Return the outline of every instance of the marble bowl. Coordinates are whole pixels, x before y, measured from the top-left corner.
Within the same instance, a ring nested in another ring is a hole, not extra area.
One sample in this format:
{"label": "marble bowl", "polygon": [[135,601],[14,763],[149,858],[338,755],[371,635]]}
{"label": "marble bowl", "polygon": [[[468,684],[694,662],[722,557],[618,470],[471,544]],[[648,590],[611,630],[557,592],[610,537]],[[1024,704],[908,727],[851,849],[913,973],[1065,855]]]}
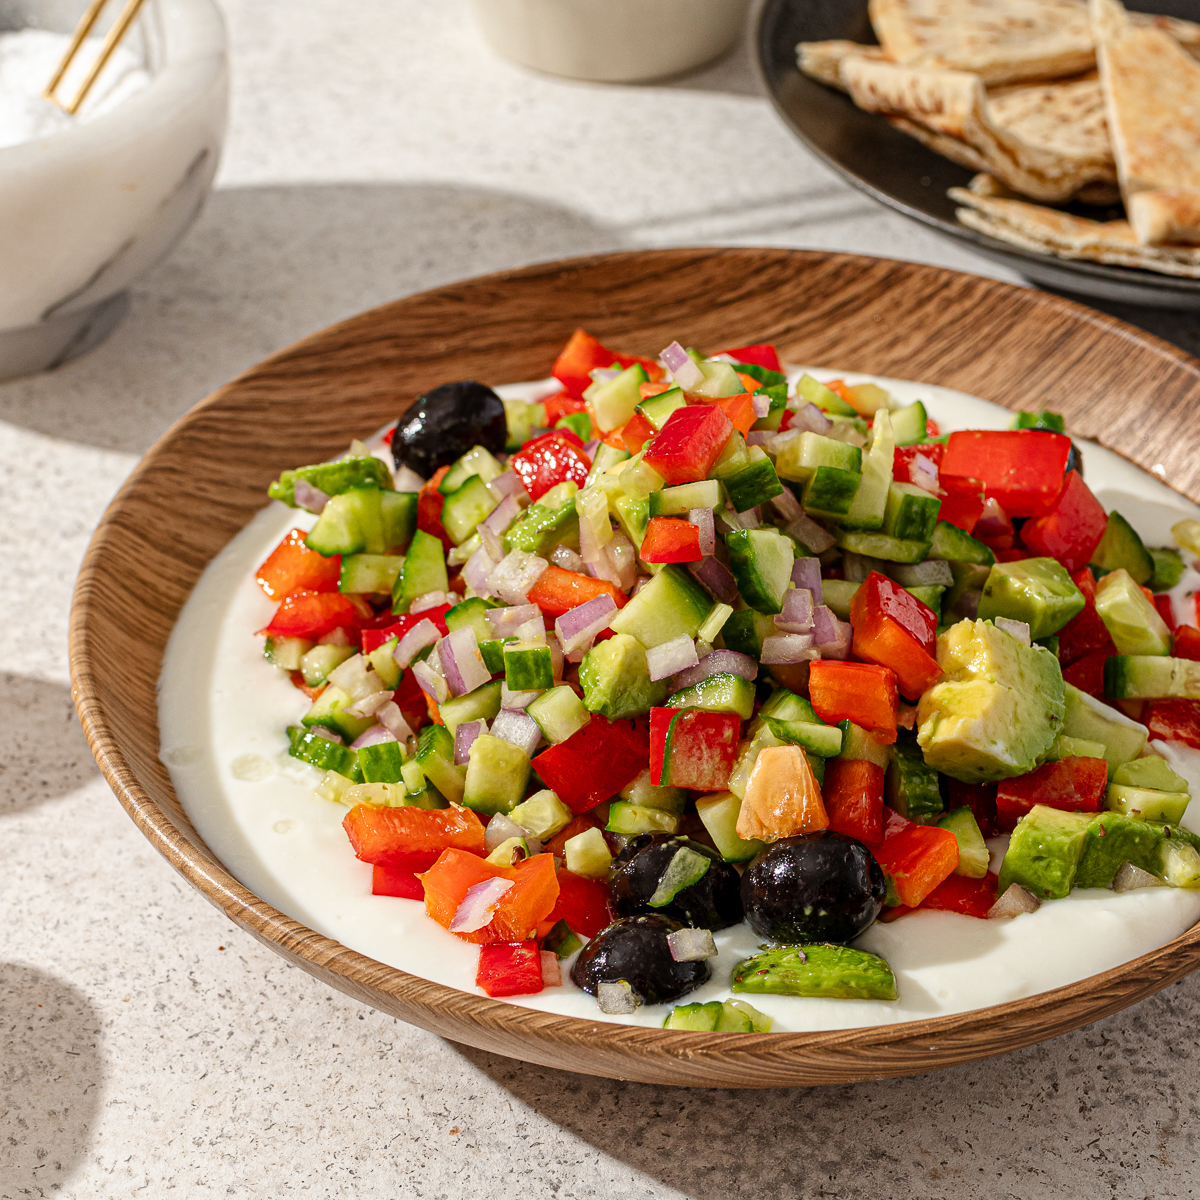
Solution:
{"label": "marble bowl", "polygon": [[[150,85],[114,109],[45,139],[0,149],[0,380],[52,367],[96,345],[114,328],[126,308],[128,286],[169,251],[197,216],[213,180],[225,132],[228,94],[226,31],[214,0],[150,0],[127,40],[153,75]],[[31,27],[69,33],[83,8],[83,0],[0,0],[0,31]]]}

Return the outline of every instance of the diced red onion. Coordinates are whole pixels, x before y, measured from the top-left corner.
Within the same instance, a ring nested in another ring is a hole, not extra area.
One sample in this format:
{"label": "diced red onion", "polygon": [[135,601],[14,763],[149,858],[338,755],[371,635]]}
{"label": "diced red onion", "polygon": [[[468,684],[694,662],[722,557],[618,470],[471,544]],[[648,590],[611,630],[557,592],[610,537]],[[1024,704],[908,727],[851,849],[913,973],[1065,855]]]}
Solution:
{"label": "diced red onion", "polygon": [[814,607],[813,616],[813,628],[814,644],[818,646],[835,643],[839,638],[838,619],[829,607],[822,604]]}
{"label": "diced red onion", "polygon": [[506,684],[502,682],[501,695],[501,704],[503,710],[522,710],[526,708],[542,693],[538,691],[509,691]]}
{"label": "diced red onion", "polygon": [[546,643],[544,619],[539,611],[537,616],[529,619],[521,625],[514,631],[514,635],[518,640],[535,644],[542,644]]}
{"label": "diced red onion", "polygon": [[683,671],[672,680],[672,688],[677,691],[690,687],[717,674],[730,674],[752,681],[756,679],[758,674],[758,663],[752,658],[739,652],[724,649],[712,651],[701,659],[697,665]]}
{"label": "diced red onion", "polygon": [[515,636],[516,630],[526,622],[540,616],[540,611],[536,605],[525,603],[520,605],[500,608],[489,609],[485,615],[496,638],[505,638]]}
{"label": "diced red onion", "polygon": [[503,472],[488,484],[489,489],[496,495],[505,498],[512,496],[518,498],[518,508],[520,494],[526,494],[522,480],[515,472],[510,469]]}
{"label": "diced red onion", "polygon": [[985,501],[984,508],[972,532],[974,536],[983,539],[998,538],[1012,534],[1013,526],[1004,510],[994,498],[990,497]]}
{"label": "diced red onion", "polygon": [[814,404],[806,402],[795,411],[788,430],[794,429],[811,432],[822,435],[828,435],[833,422],[818,408]]}
{"label": "diced red onion", "polygon": [[602,561],[588,562],[587,571],[594,577],[603,579],[614,584],[627,593],[633,587],[637,579],[637,556],[631,542],[621,532],[614,532],[611,540],[604,548]]}
{"label": "diced red onion", "polygon": [[444,605],[456,603],[458,598],[456,594],[441,590],[435,590],[417,596],[411,602],[409,612],[413,614]]}
{"label": "diced red onion", "polygon": [[469,587],[478,595],[486,597],[493,595],[487,584],[488,575],[497,562],[489,554],[486,547],[481,545],[462,568],[462,577]]}
{"label": "diced red onion", "polygon": [[820,562],[817,558],[809,557],[799,557],[794,560],[791,576],[792,581],[796,587],[806,589],[812,593],[814,603],[820,605],[823,601],[823,593]]}
{"label": "diced red onion", "polygon": [[677,962],[699,961],[716,957],[718,952],[712,932],[706,928],[686,927],[669,933],[667,939],[669,951],[673,960]]}
{"label": "diced red onion", "polygon": [[866,580],[870,573],[882,565],[881,560],[876,559],[850,551],[844,551],[842,566],[844,578],[847,582],[860,583]]}
{"label": "diced red onion", "polygon": [[[498,813],[490,818],[485,829],[485,849],[490,852],[494,850],[504,842],[514,837],[523,838],[527,836],[527,831],[504,814]],[[464,727],[460,725],[459,730]]]}
{"label": "diced red onion", "polygon": [[1011,919],[1023,914],[1035,912],[1041,905],[1041,901],[1031,892],[1019,884],[1013,883],[996,901],[986,914],[989,919]]}
{"label": "diced red onion", "polygon": [[562,977],[561,966],[557,955],[554,951],[540,950],[542,982],[543,987],[554,987],[562,985]]}
{"label": "diced red onion", "polygon": [[698,365],[691,358],[683,347],[676,340],[661,352],[660,358],[670,371],[675,382],[686,390],[693,389],[704,381],[704,376]]}
{"label": "diced red onion", "polygon": [[737,513],[735,517],[726,516],[726,520],[735,528],[748,530],[760,527],[762,523],[760,506],[755,506],[747,510]]}
{"label": "diced red onion", "polygon": [[826,530],[804,512],[789,522],[786,532],[804,545],[814,554],[819,555],[836,545],[836,539]]}
{"label": "diced red onion", "polygon": [[551,657],[552,676],[556,684],[562,682],[564,659],[563,653],[556,637],[546,638]]}
{"label": "diced red onion", "polygon": [[346,628],[340,626],[321,636],[318,640],[318,644],[344,646],[355,645],[359,643],[359,639],[351,636]]}
{"label": "diced red onion", "polygon": [[380,678],[371,666],[369,660],[361,654],[355,654],[328,673],[328,682],[346,692],[351,703],[355,703],[377,693],[387,691]]}
{"label": "diced red onion", "polygon": [[747,446],[763,446],[769,448],[773,445],[776,434],[774,431],[766,430],[753,430],[745,436],[745,442]]}
{"label": "diced red onion", "polygon": [[491,735],[507,742],[523,750],[527,756],[532,757],[542,738],[541,731],[535,720],[522,710],[501,709],[491,725]]}
{"label": "diced red onion", "polygon": [[299,507],[315,514],[320,514],[330,499],[330,496],[303,479],[297,479],[294,485],[294,499]]}
{"label": "diced red onion", "polygon": [[597,452],[601,444],[600,440],[596,439],[586,442],[582,450],[588,459],[594,461]]}
{"label": "diced red onion", "polygon": [[453,695],[464,695],[489,682],[491,676],[482,657],[474,628],[467,624],[451,632],[439,643],[439,655],[442,671]]}
{"label": "diced red onion", "polygon": [[482,547],[486,552],[492,564],[497,563],[503,559],[505,553],[501,539],[491,528],[487,527],[485,523],[481,523],[477,529]]}
{"label": "diced red onion", "polygon": [[814,611],[814,626],[813,641],[822,658],[843,660],[849,657],[852,644],[853,632],[850,624],[839,620],[830,610],[826,609],[834,625],[833,637],[817,636],[818,625],[822,625],[821,634],[827,633],[823,626],[823,620],[817,615],[824,606],[819,606]]}
{"label": "diced red onion", "polygon": [[947,587],[953,585],[953,574],[948,563],[941,560],[928,560],[914,564],[891,564],[888,568],[888,575],[903,587],[932,586],[942,586]]}
{"label": "diced red onion", "polygon": [[821,653],[814,648],[812,634],[782,634],[763,638],[760,660],[763,664],[785,664],[803,662],[819,657]]}
{"label": "diced red onion", "polygon": [[796,587],[784,592],[782,611],[774,617],[776,626],[785,633],[800,634],[810,634],[813,627],[814,597],[812,592],[806,588]]}
{"label": "diced red onion", "polygon": [[1029,624],[1025,622],[1004,617],[996,617],[993,622],[996,628],[1004,630],[1028,646],[1031,642],[1031,632]]}
{"label": "diced red onion", "polygon": [[512,551],[489,573],[488,586],[501,598],[514,605],[526,603],[529,592],[548,567],[547,560],[521,550],[517,549]]}
{"label": "diced red onion", "polygon": [[369,746],[389,742],[394,742],[398,740],[394,735],[381,724],[377,724],[370,727],[351,744],[350,748],[356,750]]}
{"label": "diced red onion", "polygon": [[414,677],[421,689],[437,703],[443,703],[450,698],[450,690],[446,680],[432,668],[427,660],[414,663],[412,667]]}
{"label": "diced red onion", "polygon": [[419,492],[427,481],[406,465],[393,470],[393,484],[396,491],[407,492]]}
{"label": "diced red onion", "polygon": [[1112,882],[1113,891],[1120,893],[1151,887],[1159,887],[1166,886],[1164,880],[1126,860],[1117,871]]}
{"label": "diced red onion", "polygon": [[761,419],[767,417],[770,411],[771,406],[771,402],[769,397],[765,395],[754,394],[751,398],[757,418]]}
{"label": "diced red onion", "polygon": [[554,548],[549,557],[551,563],[563,569],[581,573],[585,570],[585,564],[580,554],[565,545],[560,544]]}
{"label": "diced red onion", "polygon": [[785,486],[781,494],[772,498],[771,503],[784,520],[791,521],[804,514],[802,506],[791,489]]}
{"label": "diced red onion", "polygon": [[644,587],[648,586],[650,579],[643,576],[638,579],[632,593],[633,596],[637,596]]}
{"label": "diced red onion", "polygon": [[916,706],[907,704],[900,700],[898,707],[898,712],[897,723],[899,727],[910,730],[914,729],[916,722],[917,710]]}
{"label": "diced red onion", "polygon": [[645,651],[650,680],[655,681],[668,678],[689,668],[697,666],[699,661],[692,638],[682,635]]}
{"label": "diced red onion", "polygon": [[555,624],[555,630],[559,637],[564,652],[571,652],[584,642],[607,628],[617,607],[611,595],[605,592],[557,617]]}
{"label": "diced red onion", "polygon": [[[481,735],[487,733],[487,722],[482,719],[461,723],[456,727],[454,745],[454,760],[456,765],[463,765],[468,763],[470,749],[475,740]],[[487,849],[494,849],[492,845]]]}
{"label": "diced red onion", "polygon": [[709,556],[715,554],[716,544],[714,516],[712,508],[695,508],[688,511],[688,520],[697,527],[699,535],[699,548],[702,555]]}
{"label": "diced red onion", "polygon": [[839,421],[833,423],[824,436],[861,448],[866,446],[866,436],[854,425],[849,421]]}
{"label": "diced red onion", "polygon": [[400,639],[393,652],[394,661],[402,668],[407,668],[422,649],[437,642],[442,635],[431,619],[424,618],[409,629]]}
{"label": "diced red onion", "polygon": [[387,728],[398,741],[405,742],[413,736],[413,731],[404,717],[400,707],[393,702],[388,702],[376,714],[380,724]]}
{"label": "diced red onion", "polygon": [[982,591],[978,589],[968,589],[957,599],[955,606],[955,614],[964,619],[976,620],[979,605],[982,599]]}
{"label": "diced red onion", "polygon": [[364,718],[375,715],[384,705],[392,700],[393,692],[385,690],[369,694],[346,707],[346,711],[356,717]]}
{"label": "diced red onion", "polygon": [[596,994],[597,1004],[601,1012],[607,1015],[628,1015],[634,1013],[642,1004],[641,998],[626,980],[600,982],[597,986]]}
{"label": "diced red onion", "polygon": [[688,569],[694,578],[718,601],[725,603],[732,603],[738,598],[738,589],[731,571],[715,557],[707,557],[699,563],[688,564]]}
{"label": "diced red onion", "polygon": [[503,534],[511,523],[521,512],[521,507],[514,495],[509,494],[504,496],[499,505],[481,522],[480,529],[485,527],[496,535]]}
{"label": "diced red onion", "polygon": [[309,727],[309,732],[337,744],[344,744],[344,739],[337,733],[319,725]]}
{"label": "diced red onion", "polygon": [[500,900],[515,885],[512,880],[494,877],[476,884],[468,889],[455,913],[449,928],[451,933],[473,933],[487,926],[492,920]]}
{"label": "diced red onion", "polygon": [[581,644],[569,651],[562,649],[561,639],[556,636],[558,648],[566,661],[577,664],[583,661],[587,654],[593,647],[595,640],[594,635]]}
{"label": "diced red onion", "polygon": [[935,494],[939,492],[939,475],[937,466],[931,459],[918,452],[911,461],[909,473],[911,482],[927,491]]}

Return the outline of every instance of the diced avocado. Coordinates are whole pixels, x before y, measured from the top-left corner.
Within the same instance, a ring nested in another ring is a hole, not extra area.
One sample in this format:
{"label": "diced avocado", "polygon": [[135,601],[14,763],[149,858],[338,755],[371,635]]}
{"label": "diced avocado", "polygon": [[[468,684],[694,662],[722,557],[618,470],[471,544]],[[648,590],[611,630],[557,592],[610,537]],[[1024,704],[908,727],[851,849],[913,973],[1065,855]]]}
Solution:
{"label": "diced avocado", "polygon": [[1000,616],[1029,623],[1031,638],[1036,641],[1054,634],[1071,620],[1085,605],[1085,599],[1064,568],[1054,558],[1042,557],[994,564],[983,587],[977,615],[980,620],[990,620]]}
{"label": "diced avocado", "polygon": [[638,805],[631,802],[622,800],[614,802],[609,806],[609,815],[606,830],[628,837],[636,836],[643,833],[677,833],[679,828],[679,816],[662,809]]}
{"label": "diced avocado", "polygon": [[530,772],[529,756],[520,748],[490,734],[482,734],[472,743],[467,766],[462,802],[465,806],[490,815],[500,812],[509,813],[523,799]]}
{"label": "diced avocado", "polygon": [[529,705],[527,711],[537,724],[549,744],[555,744],[565,741],[585,726],[592,716],[570,685],[560,685],[545,692]]}
{"label": "diced avocado", "polygon": [[743,839],[736,834],[736,826],[741,807],[741,800],[730,791],[699,796],[695,802],[696,811],[723,859],[729,862],[747,862],[765,848],[765,844],[757,839]]}
{"label": "diced avocado", "polygon": [[1057,659],[1042,647],[1028,646],[984,621],[963,620],[938,637],[937,660],[946,675],[922,696],[918,705],[919,741],[928,765],[965,782],[987,783],[1030,772],[1044,757],[1064,728],[1064,684]]}
{"label": "diced avocado", "polygon": [[892,483],[889,489],[883,523],[883,533],[899,540],[920,542],[931,546],[941,502],[937,497],[913,484]]}
{"label": "diced avocado", "polygon": [[[600,714],[612,720],[644,714],[652,707],[661,706],[668,693],[668,681],[650,681],[645,649],[638,639],[625,632],[592,646],[579,666],[579,682],[584,694],[584,702],[589,711]],[[661,575],[643,589],[643,595],[660,579]]]}
{"label": "diced avocado", "polygon": [[454,736],[443,726],[431,724],[421,729],[415,757],[425,777],[431,781],[446,798],[455,804],[463,804],[465,772],[463,766],[455,764]]}
{"label": "diced avocado", "polygon": [[694,638],[713,603],[707,592],[685,571],[668,564],[614,616],[610,625],[615,634],[630,634],[646,648],[652,648],[680,636]]}
{"label": "diced avocado", "polygon": [[1138,585],[1148,583],[1154,575],[1154,560],[1136,532],[1119,512],[1110,513],[1104,534],[1092,555],[1091,565],[1100,575],[1123,567]]}
{"label": "diced avocado", "polygon": [[564,845],[564,858],[567,869],[584,877],[601,879],[606,876],[613,859],[601,830],[597,827],[592,827],[568,839]]}
{"label": "diced avocado", "polygon": [[1200,663],[1190,660],[1171,657],[1117,655],[1108,657],[1104,663],[1104,688],[1106,697],[1117,699],[1200,699]]}
{"label": "diced avocado", "polygon": [[755,659],[760,658],[763,639],[779,633],[771,615],[761,614],[750,608],[733,612],[726,621],[721,630],[721,640],[725,648],[745,654]]}
{"label": "diced avocado", "polygon": [[880,410],[876,415],[872,428],[870,445],[862,460],[861,479],[848,510],[841,521],[846,529],[877,530],[884,526],[893,478],[894,449],[897,442],[890,417],[886,410]]}
{"label": "diced avocado", "polygon": [[935,822],[944,809],[939,784],[938,772],[926,763],[915,737],[898,737],[892,749],[891,760],[887,766],[886,783],[886,801],[891,808],[915,823],[929,824]]}
{"label": "diced avocado", "polygon": [[449,587],[443,545],[438,538],[419,530],[414,535],[393,592],[393,611],[397,614],[407,613],[413,599],[432,591],[444,591]]}
{"label": "diced avocado", "polygon": [[1169,655],[1172,642],[1171,633],[1157,609],[1126,570],[1117,568],[1097,582],[1095,601],[1096,609],[1120,655]]}
{"label": "diced avocado", "polygon": [[882,743],[870,732],[847,719],[839,723],[843,738],[842,747],[839,757],[849,760],[865,760],[873,763],[886,771],[891,759],[891,747]]}
{"label": "diced avocado", "polygon": [[829,999],[896,1000],[898,995],[894,976],[886,960],[876,955],[841,945],[819,944],[799,946],[783,946],[767,950],[736,963],[731,976],[731,989],[735,992],[819,997]]}
{"label": "diced avocado", "polygon": [[321,770],[335,772],[356,782],[361,780],[361,771],[355,751],[346,746],[315,733],[303,726],[290,726],[288,730],[290,755],[307,762]]}
{"label": "diced avocado", "polygon": [[749,720],[753,713],[756,695],[755,686],[752,681],[727,673],[717,673],[694,685],[671,695],[665,703],[668,708],[697,708],[718,712],[736,712],[744,720]]}
{"label": "diced avocado", "polygon": [[984,544],[947,521],[939,520],[935,526],[930,545],[929,558],[953,562],[981,564],[990,567],[995,561],[994,553]]}
{"label": "diced avocado", "polygon": [[509,818],[540,840],[547,841],[569,825],[574,815],[551,789],[543,789],[516,806],[508,814]]}
{"label": "diced avocado", "polygon": [[482,719],[490,722],[499,714],[502,697],[502,681],[495,680],[463,695],[450,699],[439,706],[439,711],[446,728],[453,737],[459,724]]}
{"label": "diced avocado", "polygon": [[376,782],[399,783],[402,779],[401,769],[404,761],[404,747],[397,741],[377,743],[360,748],[357,753],[363,781]]}
{"label": "diced avocado", "polygon": [[959,863],[954,873],[965,877],[981,879],[987,876],[990,862],[990,855],[986,843],[973,812],[969,807],[963,806],[941,816],[937,821],[938,827],[950,830],[957,838],[959,853]]}
{"label": "diced avocado", "polygon": [[343,593],[372,594],[390,596],[404,561],[400,556],[355,554],[342,556],[338,590]]}
{"label": "diced avocado", "polygon": [[1118,767],[1112,774],[1112,782],[1116,784],[1172,792],[1189,792],[1190,788],[1186,779],[1176,773],[1163,758],[1152,754],[1145,757],[1135,759]]}
{"label": "diced avocado", "polygon": [[1120,867],[1125,860],[1152,873],[1157,871],[1160,846],[1166,835],[1165,827],[1134,819],[1115,811],[1107,811],[1092,816],[1089,822],[1074,883],[1079,888],[1108,888]]}
{"label": "diced avocado", "polygon": [[894,432],[895,445],[900,446],[912,445],[924,441],[926,437],[928,416],[925,407],[920,400],[910,404],[890,411],[891,422]]}
{"label": "diced avocado", "polygon": [[1104,801],[1106,810],[1120,813],[1137,820],[1177,824],[1182,818],[1191,798],[1187,792],[1169,792],[1118,784],[1109,784]]}
{"label": "diced avocado", "polygon": [[1075,757],[1106,758],[1106,748],[1103,743],[1070,737],[1066,735],[1060,735],[1047,755],[1047,761],[1056,761],[1066,758]]}
{"label": "diced avocado", "polygon": [[1018,883],[1040,899],[1066,897],[1072,888],[1092,814],[1063,811],[1038,804],[1019,821],[1013,832],[999,875],[997,895],[1002,895],[1012,883]]}
{"label": "diced avocado", "polygon": [[1191,889],[1200,888],[1200,854],[1194,846],[1173,836],[1162,843],[1156,873],[1171,887]]}
{"label": "diced avocado", "polygon": [[573,497],[565,502],[553,507],[547,506],[544,502],[533,504],[508,527],[503,536],[503,546],[506,551],[518,549],[534,554],[546,554],[560,543],[578,549],[579,521]]}
{"label": "diced avocado", "polygon": [[1122,713],[1069,684],[1064,684],[1065,714],[1062,731],[1064,736],[1100,743],[1105,747],[1105,757],[1109,764],[1110,775],[1122,764],[1138,757],[1146,745],[1148,738],[1147,729]]}
{"label": "diced avocado", "polygon": [[1148,584],[1152,592],[1160,593],[1169,591],[1177,585],[1182,578],[1186,568],[1182,558],[1177,551],[1167,548],[1153,548],[1149,550],[1154,564],[1153,574]]}
{"label": "diced avocado", "polygon": [[930,541],[900,539],[883,533],[842,530],[836,534],[837,544],[843,549],[874,558],[903,563],[915,563],[923,561],[927,557],[930,546]]}
{"label": "diced avocado", "polygon": [[318,644],[312,647],[301,656],[298,667],[307,686],[315,688],[326,682],[329,673],[356,653],[355,647]]}
{"label": "diced avocado", "polygon": [[354,702],[342,688],[331,685],[326,687],[302,718],[302,724],[307,727],[318,726],[330,729],[344,737],[347,742],[353,742],[375,723],[375,717],[355,717],[345,710]]}
{"label": "diced avocado", "polygon": [[283,472],[278,480],[270,485],[268,492],[271,499],[279,500],[291,507],[297,507],[294,492],[296,482],[302,480],[332,498],[353,488],[372,487],[377,489],[392,488],[391,473],[383,461],[373,456],[342,458],[334,462],[317,464]]}

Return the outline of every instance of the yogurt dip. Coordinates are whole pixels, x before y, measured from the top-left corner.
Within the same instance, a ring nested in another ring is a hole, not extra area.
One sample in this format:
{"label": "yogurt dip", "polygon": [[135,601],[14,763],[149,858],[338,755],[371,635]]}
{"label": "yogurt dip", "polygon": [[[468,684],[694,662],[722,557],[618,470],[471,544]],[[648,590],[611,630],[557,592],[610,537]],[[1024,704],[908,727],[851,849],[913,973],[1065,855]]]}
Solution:
{"label": "yogurt dip", "polygon": [[[211,850],[242,883],[285,914],[361,953],[432,981],[473,993],[478,948],[458,940],[427,917],[420,901],[371,896],[371,866],[356,860],[340,823],[348,810],[312,794],[321,773],[288,755],[284,727],[299,720],[309,702],[263,655],[254,631],[268,624],[276,605],[256,585],[252,574],[290,527],[310,527],[316,518],[277,503],[266,507],[211,563],[188,598],[169,642],[159,683],[162,754],[186,813]],[[829,1030],[894,1023],[973,1010],[1044,992],[1120,965],[1167,942],[1200,920],[1200,892],[1153,887],[1119,895],[1107,890],[1080,890],[1011,921],[984,921],[948,912],[918,911],[889,924],[876,923],[853,944],[886,957],[896,976],[899,1001],[853,1001],[755,994],[752,1004],[774,1019],[776,1031]],[[1118,508],[1150,545],[1167,544],[1172,523],[1200,515],[1199,509],[1112,452],[1081,440],[1088,482],[1105,508]],[[818,368],[789,371],[790,383],[806,370],[818,378],[880,383],[904,403],[920,400],[942,428],[1007,429],[1013,414],[1004,408],[947,388]],[[660,1027],[670,1006],[644,1008],[631,1015],[605,1016],[591,996],[574,987],[564,969],[564,985],[510,1001],[525,1007],[597,1021]],[[709,983],[687,997],[688,1002],[726,998],[732,965],[758,949],[759,938],[744,924],[714,934],[719,951]],[[1156,743],[1195,791],[1200,790],[1200,752]],[[555,389],[545,381],[496,388],[504,398],[537,398]],[[1179,611],[1200,584],[1200,576],[1189,570],[1174,592]],[[1007,839],[989,842],[996,870]],[[1200,833],[1200,810],[1189,812],[1183,824]]]}

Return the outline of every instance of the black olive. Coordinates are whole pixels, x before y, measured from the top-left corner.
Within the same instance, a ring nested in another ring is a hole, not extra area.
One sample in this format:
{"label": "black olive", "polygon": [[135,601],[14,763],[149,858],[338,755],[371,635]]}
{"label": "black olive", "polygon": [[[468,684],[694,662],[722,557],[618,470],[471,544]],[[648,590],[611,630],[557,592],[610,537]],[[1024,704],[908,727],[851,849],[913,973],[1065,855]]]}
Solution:
{"label": "black olive", "polygon": [[699,987],[709,979],[711,970],[707,960],[676,962],[671,955],[667,939],[670,933],[683,927],[677,922],[656,914],[621,918],[608,926],[588,942],[577,958],[571,972],[573,983],[594,996],[600,983],[625,981],[644,1004],[657,1004],[672,1001]]}
{"label": "black olive", "polygon": [[879,916],[886,893],[885,875],[870,852],[861,842],[840,833],[825,832],[780,840],[758,854],[741,878],[741,893],[747,923],[758,934],[783,943],[829,942],[846,944],[864,931]]}
{"label": "black olive", "polygon": [[1083,472],[1083,461],[1082,454],[1076,443],[1072,439],[1064,471],[1064,475],[1072,471],[1076,471],[1082,478]]}
{"label": "black olive", "polygon": [[[657,913],[682,922],[691,927],[719,930],[741,922],[743,915],[738,872],[710,848],[687,838],[660,833],[639,835],[630,840],[614,862],[609,884],[612,907],[617,916],[629,916],[639,913]],[[676,851],[683,846],[711,860],[708,868],[697,882],[681,890],[665,906],[653,907],[648,904]]]}
{"label": "black olive", "polygon": [[427,479],[440,467],[452,463],[476,445],[482,445],[494,454],[504,451],[507,438],[507,426],[502,401],[492,389],[473,380],[442,384],[419,397],[398,423],[391,445],[395,467],[407,466]]}

